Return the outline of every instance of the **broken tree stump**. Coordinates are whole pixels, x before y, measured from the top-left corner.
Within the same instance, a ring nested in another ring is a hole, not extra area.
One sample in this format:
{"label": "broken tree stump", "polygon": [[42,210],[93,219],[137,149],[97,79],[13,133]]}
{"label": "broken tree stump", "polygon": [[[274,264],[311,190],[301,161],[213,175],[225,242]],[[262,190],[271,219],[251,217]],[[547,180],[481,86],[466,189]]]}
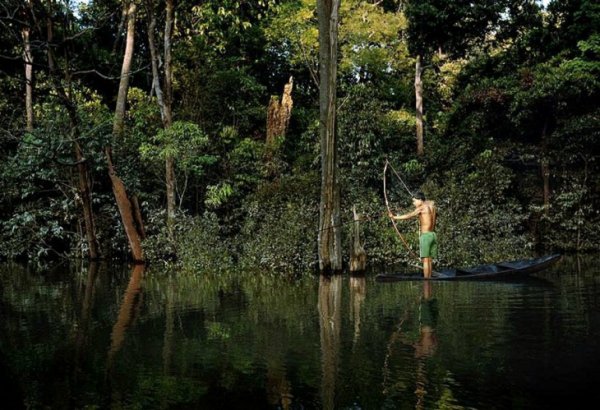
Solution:
{"label": "broken tree stump", "polygon": [[356,207],[354,204],[353,209],[353,238],[350,259],[350,272],[363,272],[366,268],[366,253],[360,237],[360,215],[356,211]]}
{"label": "broken tree stump", "polygon": [[291,115],[293,104],[291,94],[293,87],[293,77],[290,77],[288,82],[284,87],[284,91],[280,100],[278,96],[272,96],[270,100],[267,112],[267,128],[266,143],[268,147],[273,147],[276,143],[278,138],[284,137],[287,131]]}

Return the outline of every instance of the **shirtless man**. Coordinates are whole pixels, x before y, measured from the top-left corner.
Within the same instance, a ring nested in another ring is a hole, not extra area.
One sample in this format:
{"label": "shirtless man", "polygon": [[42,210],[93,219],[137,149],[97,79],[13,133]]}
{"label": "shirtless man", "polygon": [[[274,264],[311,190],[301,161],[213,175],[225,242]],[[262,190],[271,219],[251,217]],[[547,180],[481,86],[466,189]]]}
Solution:
{"label": "shirtless man", "polygon": [[403,215],[395,215],[390,211],[389,216],[396,220],[405,220],[418,216],[420,224],[420,256],[423,262],[423,274],[426,279],[431,278],[432,268],[432,257],[437,257],[437,240],[435,232],[436,214],[436,208],[434,202],[426,200],[423,192],[417,192],[414,196],[412,200],[415,210]]}

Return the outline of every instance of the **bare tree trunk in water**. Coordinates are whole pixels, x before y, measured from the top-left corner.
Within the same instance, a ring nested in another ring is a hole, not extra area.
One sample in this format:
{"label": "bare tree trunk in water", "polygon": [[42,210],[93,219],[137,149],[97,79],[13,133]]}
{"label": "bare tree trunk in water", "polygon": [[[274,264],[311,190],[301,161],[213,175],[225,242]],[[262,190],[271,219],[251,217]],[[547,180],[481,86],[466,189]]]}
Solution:
{"label": "bare tree trunk in water", "polygon": [[133,209],[134,219],[137,229],[138,233],[142,240],[146,238],[145,232],[143,224],[143,219],[141,209],[137,195],[132,195],[130,201]]}
{"label": "bare tree trunk in water", "polygon": [[321,272],[341,271],[342,265],[340,217],[340,190],[338,178],[338,164],[336,134],[336,96],[337,74],[338,20],[340,0],[317,0],[317,7],[319,26],[320,97],[320,125],[321,159],[322,176],[321,183],[320,218],[318,238],[319,267]]}
{"label": "bare tree trunk in water", "polygon": [[137,227],[134,209],[127,193],[124,183],[117,175],[112,162],[112,155],[110,147],[105,147],[105,153],[107,160],[108,171],[112,186],[113,192],[119,211],[130,248],[133,260],[138,263],[144,263],[144,258],[141,242],[141,236]]}
{"label": "bare tree trunk in water", "polygon": [[71,101],[69,112],[71,131],[77,168],[79,190],[83,212],[86,233],[86,237],[89,250],[89,257],[92,261],[100,259],[101,255],[96,235],[95,220],[92,205],[92,195],[91,184],[87,160],[84,156],[79,140],[81,136],[78,115]]}
{"label": "bare tree trunk in water", "polygon": [[416,128],[417,150],[417,154],[420,156],[424,155],[424,137],[423,114],[423,91],[422,76],[423,70],[421,57],[419,54],[416,59],[415,68],[415,80],[414,84],[415,88],[415,97],[416,119]]}
{"label": "bare tree trunk in water", "polygon": [[91,183],[86,159],[83,154],[80,144],[78,143],[79,133],[79,126],[71,121],[72,132],[74,136],[74,148],[78,174],[78,182],[86,230],[86,235],[89,251],[89,259],[96,260],[101,257],[99,246],[96,235],[95,221],[93,211],[92,204]]}
{"label": "bare tree trunk in water", "polygon": [[[80,137],[80,129],[77,109],[70,95],[70,91],[67,91],[58,77],[54,49],[48,46],[47,51],[48,65],[53,85],[62,104],[67,111],[69,118],[71,135],[78,174],[78,186],[85,226],[85,233],[89,251],[89,259],[96,260],[100,258],[100,252],[95,230],[95,223],[92,205],[91,186],[87,161],[83,153],[79,143]],[[47,17],[47,38],[48,44],[52,44],[54,32],[53,27],[53,22],[50,17]],[[70,83],[70,78],[67,66],[64,72],[66,85]],[[48,1],[49,10],[52,10],[52,1]]]}
{"label": "bare tree trunk in water", "polygon": [[[137,262],[143,262],[144,258],[140,234],[143,230],[142,226],[137,226],[135,222],[136,218],[133,207],[126,190],[124,183],[117,175],[112,159],[112,150],[109,145],[105,149],[109,175],[118,209],[120,213],[123,225],[128,241],[133,259]],[[124,131],[124,122],[129,79],[134,48],[135,32],[136,5],[134,1],[130,1],[127,13],[127,35],[118,93],[113,126],[113,136],[116,138],[122,136]]]}

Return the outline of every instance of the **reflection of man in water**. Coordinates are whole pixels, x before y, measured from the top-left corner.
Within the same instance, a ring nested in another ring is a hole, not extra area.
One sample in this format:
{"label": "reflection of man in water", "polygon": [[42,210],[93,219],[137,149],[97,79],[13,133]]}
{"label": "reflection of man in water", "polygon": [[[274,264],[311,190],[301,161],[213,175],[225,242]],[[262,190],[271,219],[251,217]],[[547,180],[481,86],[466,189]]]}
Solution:
{"label": "reflection of man in water", "polygon": [[[286,375],[286,370],[282,362],[272,362],[267,363],[267,396],[269,404],[274,407],[279,407],[285,410],[290,409],[293,401],[292,386]],[[276,360],[283,360],[279,356]]]}
{"label": "reflection of man in water", "polygon": [[[423,293],[418,301],[419,305],[416,311],[407,309],[395,332],[391,336],[387,348],[387,354],[384,361],[383,370],[383,377],[384,395],[392,397],[400,392],[404,392],[409,385],[403,375],[400,381],[393,381],[391,377],[390,365],[394,344],[399,341],[414,348],[415,370],[415,383],[416,409],[423,409],[426,393],[426,387],[428,383],[426,367],[427,360],[435,353],[438,343],[435,330],[437,325],[438,312],[437,301],[432,295],[432,281],[423,281]],[[403,330],[403,325],[413,313],[419,321],[411,328],[415,329],[410,331],[411,325]]]}
{"label": "reflection of man in water", "polygon": [[423,294],[419,309],[420,337],[419,341],[415,343],[415,357],[419,358],[429,356],[434,353],[437,346],[437,338],[435,334],[435,328],[437,324],[438,313],[437,300],[432,297],[431,286],[431,282],[427,281],[423,281]]}
{"label": "reflection of man in water", "polygon": [[417,360],[416,377],[416,386],[415,393],[417,397],[416,409],[423,409],[426,392],[425,387],[427,383],[425,364],[426,359],[435,353],[438,343],[435,331],[437,323],[438,313],[437,300],[432,297],[432,283],[429,281],[423,281],[423,294],[419,308],[419,340],[413,344],[415,351],[414,355]]}

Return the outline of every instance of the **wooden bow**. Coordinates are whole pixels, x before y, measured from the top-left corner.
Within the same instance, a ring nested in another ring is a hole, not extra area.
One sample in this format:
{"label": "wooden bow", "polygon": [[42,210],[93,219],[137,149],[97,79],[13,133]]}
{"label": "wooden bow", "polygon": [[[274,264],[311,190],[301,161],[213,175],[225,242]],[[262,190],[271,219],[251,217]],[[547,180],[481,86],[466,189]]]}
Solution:
{"label": "wooden bow", "polygon": [[399,230],[396,223],[394,219],[391,215],[392,213],[390,209],[387,195],[386,182],[386,178],[387,170],[389,162],[386,160],[383,172],[383,191],[384,195],[385,203],[388,213],[388,215],[397,234],[400,238],[402,242],[409,252],[414,258],[419,259],[419,258],[412,249],[404,237]]}

